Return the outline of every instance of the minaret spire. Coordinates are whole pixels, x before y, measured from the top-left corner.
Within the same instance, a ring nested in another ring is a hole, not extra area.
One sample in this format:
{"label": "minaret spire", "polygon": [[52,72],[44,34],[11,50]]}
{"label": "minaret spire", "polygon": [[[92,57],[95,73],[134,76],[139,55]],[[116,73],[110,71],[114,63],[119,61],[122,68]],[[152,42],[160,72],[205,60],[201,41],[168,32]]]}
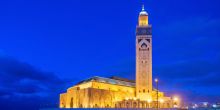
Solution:
{"label": "minaret spire", "polygon": [[144,4],[142,4],[142,11],[146,10],[145,9]]}
{"label": "minaret spire", "polygon": [[145,11],[145,7],[143,3],[142,5],[142,9],[140,13],[140,15],[147,15],[149,14]]}

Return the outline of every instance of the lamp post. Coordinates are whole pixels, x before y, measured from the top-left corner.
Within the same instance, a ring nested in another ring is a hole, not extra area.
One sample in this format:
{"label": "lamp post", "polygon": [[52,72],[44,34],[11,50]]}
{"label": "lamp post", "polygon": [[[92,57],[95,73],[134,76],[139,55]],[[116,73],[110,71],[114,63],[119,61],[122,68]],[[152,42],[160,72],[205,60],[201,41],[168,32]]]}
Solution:
{"label": "lamp post", "polygon": [[173,107],[176,108],[178,107],[179,98],[177,97],[173,97],[173,101],[174,103]]}
{"label": "lamp post", "polygon": [[157,95],[157,102],[156,100],[157,104],[156,102],[157,106],[157,110],[159,109],[158,98],[158,90],[159,92],[158,87],[158,79],[156,77],[155,81],[156,83],[156,87],[157,91],[156,89]]}

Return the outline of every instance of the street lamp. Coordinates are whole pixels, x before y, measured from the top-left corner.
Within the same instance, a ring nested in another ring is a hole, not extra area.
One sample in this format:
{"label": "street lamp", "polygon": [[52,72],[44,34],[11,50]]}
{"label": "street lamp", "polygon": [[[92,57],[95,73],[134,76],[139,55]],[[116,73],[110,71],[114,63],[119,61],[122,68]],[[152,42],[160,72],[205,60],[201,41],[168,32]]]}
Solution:
{"label": "street lamp", "polygon": [[157,91],[156,89],[157,95],[157,110],[158,110],[159,106],[158,101],[158,90],[159,92],[158,87],[158,79],[156,77],[155,81],[156,83],[156,87]]}
{"label": "street lamp", "polygon": [[179,100],[177,99],[179,98],[175,97],[172,99],[176,102]]}
{"label": "street lamp", "polygon": [[178,108],[179,102],[180,102],[180,98],[176,96],[174,96],[173,99],[173,104],[174,102],[173,106],[174,108]]}

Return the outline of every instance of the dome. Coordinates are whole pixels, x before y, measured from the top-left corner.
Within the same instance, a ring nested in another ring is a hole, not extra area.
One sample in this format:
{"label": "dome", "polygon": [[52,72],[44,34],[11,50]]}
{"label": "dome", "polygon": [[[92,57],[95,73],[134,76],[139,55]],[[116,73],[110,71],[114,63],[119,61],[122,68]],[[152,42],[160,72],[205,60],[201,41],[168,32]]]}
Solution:
{"label": "dome", "polygon": [[141,15],[147,15],[149,14],[145,11],[141,11],[140,14]]}

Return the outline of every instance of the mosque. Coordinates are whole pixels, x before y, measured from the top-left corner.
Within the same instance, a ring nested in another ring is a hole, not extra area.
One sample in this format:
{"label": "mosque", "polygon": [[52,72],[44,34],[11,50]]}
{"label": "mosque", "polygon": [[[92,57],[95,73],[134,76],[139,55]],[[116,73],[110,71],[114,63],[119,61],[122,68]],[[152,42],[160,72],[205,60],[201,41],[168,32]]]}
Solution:
{"label": "mosque", "polygon": [[[145,10],[143,5],[141,13],[140,11],[138,22],[136,29],[136,79],[135,81],[117,77],[112,77],[108,78],[95,76],[91,78],[84,80],[69,88],[68,88],[66,93],[60,94],[60,108],[172,108],[180,106],[180,100],[176,98],[172,97],[165,96],[165,94],[157,89],[158,88],[153,88],[152,81],[152,26],[148,22],[148,14]],[[155,80],[157,86],[158,84],[158,80]]]}

